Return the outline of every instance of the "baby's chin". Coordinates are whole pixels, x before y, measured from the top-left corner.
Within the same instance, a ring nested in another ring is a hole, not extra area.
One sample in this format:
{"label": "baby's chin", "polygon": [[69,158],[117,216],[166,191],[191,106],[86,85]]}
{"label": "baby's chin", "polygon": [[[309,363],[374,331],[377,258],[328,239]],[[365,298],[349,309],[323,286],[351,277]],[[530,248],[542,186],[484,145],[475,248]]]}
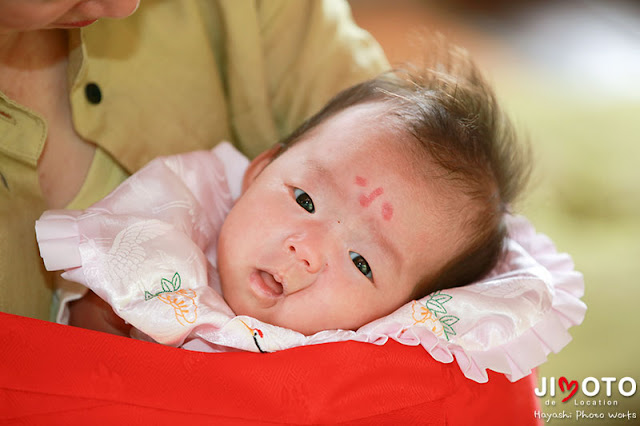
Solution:
{"label": "baby's chin", "polygon": [[300,333],[306,336],[310,336],[319,332],[329,330],[333,328],[324,327],[319,324],[307,323],[301,323],[300,321],[293,318],[279,318],[271,312],[265,312],[265,310],[248,307],[241,303],[235,306],[227,301],[228,304],[236,316],[245,316],[253,318],[267,324],[284,328]]}
{"label": "baby's chin", "polygon": [[[287,315],[282,306],[277,306],[281,300],[277,299],[256,300],[256,298],[244,296],[231,288],[225,287],[225,283],[221,280],[221,287],[224,300],[236,316],[245,316],[253,318],[264,323],[298,332],[306,336],[310,336],[322,331],[333,330],[356,330],[373,319],[368,320],[352,318],[351,321],[347,319],[339,324],[335,322],[328,321],[327,315],[321,314],[319,318],[313,319],[306,310],[305,315],[299,315],[295,316],[292,314]],[[229,296],[225,296],[225,289],[227,289]]]}

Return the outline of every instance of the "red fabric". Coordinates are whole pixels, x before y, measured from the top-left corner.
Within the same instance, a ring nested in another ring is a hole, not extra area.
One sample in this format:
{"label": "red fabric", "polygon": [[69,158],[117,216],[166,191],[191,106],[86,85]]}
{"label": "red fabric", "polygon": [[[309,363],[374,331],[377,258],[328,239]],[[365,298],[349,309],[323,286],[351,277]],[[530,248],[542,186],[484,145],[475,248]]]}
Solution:
{"label": "red fabric", "polygon": [[535,381],[531,375],[515,383],[508,382],[502,375],[492,373],[488,384],[478,384],[464,377],[456,364],[444,364],[434,361],[423,349],[390,342],[382,346],[353,342],[333,343],[299,348],[268,354],[238,352],[221,354],[197,353],[37,320],[0,313],[0,424],[62,424],[66,425],[141,424],[163,425],[167,424],[300,424],[323,423],[366,424],[474,425],[538,425],[533,412],[540,409],[533,391]]}

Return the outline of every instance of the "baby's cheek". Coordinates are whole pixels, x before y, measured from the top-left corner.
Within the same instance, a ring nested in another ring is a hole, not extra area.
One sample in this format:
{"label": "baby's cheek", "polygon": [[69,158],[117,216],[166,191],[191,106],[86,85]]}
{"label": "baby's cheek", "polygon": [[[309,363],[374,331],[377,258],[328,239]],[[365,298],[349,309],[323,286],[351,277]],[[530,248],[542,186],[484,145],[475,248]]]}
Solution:
{"label": "baby's cheek", "polygon": [[352,282],[348,283],[344,283],[343,287],[337,291],[332,295],[331,300],[327,300],[326,311],[331,311],[337,323],[333,328],[356,329],[377,317],[380,310],[378,304],[373,301],[368,291],[364,288],[367,284],[360,282]]}
{"label": "baby's cheek", "polygon": [[239,292],[229,288],[222,287],[223,297],[225,301],[234,313],[236,315],[244,315],[253,316],[249,308],[246,303],[246,298],[240,297]]}

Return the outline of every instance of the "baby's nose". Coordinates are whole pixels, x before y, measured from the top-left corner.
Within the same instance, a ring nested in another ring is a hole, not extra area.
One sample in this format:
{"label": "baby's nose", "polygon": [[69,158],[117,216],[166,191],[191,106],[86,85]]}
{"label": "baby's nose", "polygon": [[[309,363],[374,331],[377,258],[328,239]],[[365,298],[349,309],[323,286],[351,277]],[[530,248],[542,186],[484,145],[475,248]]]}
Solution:
{"label": "baby's nose", "polygon": [[295,257],[296,260],[301,263],[304,269],[309,273],[314,274],[320,271],[324,264],[324,256],[320,245],[309,239],[301,240],[303,239],[289,239],[287,242],[287,248],[290,254]]}

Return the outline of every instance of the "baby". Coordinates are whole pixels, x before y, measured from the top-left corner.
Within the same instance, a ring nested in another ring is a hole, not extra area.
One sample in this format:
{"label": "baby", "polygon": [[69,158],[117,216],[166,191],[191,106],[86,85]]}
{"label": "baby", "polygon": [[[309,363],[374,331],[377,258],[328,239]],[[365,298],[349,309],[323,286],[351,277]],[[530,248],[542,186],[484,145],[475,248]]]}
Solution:
{"label": "baby", "polygon": [[[114,306],[115,302],[105,286],[120,287],[120,300],[129,301],[144,289],[145,299],[160,298],[182,291],[180,300],[172,299],[188,323],[190,293],[180,287],[186,278],[176,273],[186,264],[201,263],[205,265],[193,278],[220,292],[232,315],[242,315],[309,335],[328,329],[353,330],[431,292],[472,283],[489,272],[501,255],[506,232],[504,220],[509,205],[520,192],[528,175],[528,160],[491,91],[463,50],[452,50],[421,72],[396,72],[353,86],[334,97],[324,108],[283,141],[232,173],[225,158],[240,156],[228,145],[213,150],[156,160],[125,182],[109,198],[84,212],[46,212],[37,225],[38,238],[47,269],[68,269],[67,277],[75,281],[97,280],[92,289]],[[108,239],[105,257],[135,229],[139,244],[155,241],[159,234],[171,235],[155,245],[153,256],[131,249],[121,264],[146,262],[162,268],[163,277],[131,278],[110,266],[108,277],[91,263],[105,264],[85,248],[71,249],[73,260],[58,261],[59,248],[46,247],[53,239],[84,242],[91,228],[97,229],[95,241],[84,246],[96,247]],[[72,324],[127,334],[128,325],[113,318],[111,308],[91,293],[71,305]],[[109,216],[91,225],[72,224],[78,235],[52,236],[52,224],[66,220],[88,222],[103,214]],[[150,223],[149,217],[159,231],[145,234],[138,223]],[[182,204],[189,217],[172,212]],[[117,314],[135,325],[124,308]],[[149,290],[160,281],[159,291]],[[154,201],[154,191],[163,201]]]}

